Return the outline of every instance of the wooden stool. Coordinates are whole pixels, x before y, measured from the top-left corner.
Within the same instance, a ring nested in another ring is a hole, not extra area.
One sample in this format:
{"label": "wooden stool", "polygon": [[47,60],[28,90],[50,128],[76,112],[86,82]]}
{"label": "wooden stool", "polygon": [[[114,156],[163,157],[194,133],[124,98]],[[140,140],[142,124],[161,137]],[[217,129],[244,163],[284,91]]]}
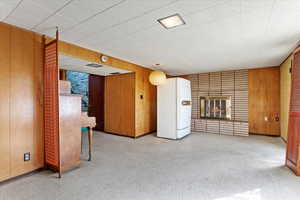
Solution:
{"label": "wooden stool", "polygon": [[[88,161],[91,161],[92,154],[93,138],[93,132],[92,127],[83,127],[81,128],[82,134],[86,131],[88,131],[88,135],[89,151],[89,157]],[[81,141],[81,153],[82,151],[82,146],[83,146]]]}
{"label": "wooden stool", "polygon": [[97,126],[96,125],[96,121],[95,117],[89,117],[88,118],[87,113],[82,113],[81,120],[81,126],[82,131],[88,131],[89,150],[89,157],[88,161],[91,161],[92,155],[93,136],[93,127]]}

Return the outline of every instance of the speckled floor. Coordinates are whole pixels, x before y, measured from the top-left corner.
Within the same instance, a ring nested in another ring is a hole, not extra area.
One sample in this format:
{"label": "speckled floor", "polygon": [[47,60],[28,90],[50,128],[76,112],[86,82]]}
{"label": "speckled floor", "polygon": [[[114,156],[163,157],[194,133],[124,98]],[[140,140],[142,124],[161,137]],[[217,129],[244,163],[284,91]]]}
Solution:
{"label": "speckled floor", "polygon": [[300,200],[300,179],[284,166],[285,145],[280,138],[267,137],[263,136],[237,137],[195,133],[179,141],[175,141],[157,138],[152,135],[148,135],[135,140],[129,138],[100,133],[95,134],[95,149],[93,161],[87,162],[86,144],[81,168],[73,170],[64,174],[62,179],[58,179],[56,174],[49,171],[43,171],[19,178],[0,184],[0,200],[15,200],[19,199],[34,200],[52,199],[69,200],[83,199],[112,200],[116,199],[127,200],[229,200]]}

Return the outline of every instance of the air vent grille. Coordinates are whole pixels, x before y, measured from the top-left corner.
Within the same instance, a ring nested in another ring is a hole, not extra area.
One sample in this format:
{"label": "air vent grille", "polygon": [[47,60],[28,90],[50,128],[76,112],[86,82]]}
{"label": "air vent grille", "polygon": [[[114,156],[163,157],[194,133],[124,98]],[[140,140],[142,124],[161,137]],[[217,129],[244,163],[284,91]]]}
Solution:
{"label": "air vent grille", "polygon": [[94,63],[90,63],[85,66],[96,68],[103,67],[102,65]]}

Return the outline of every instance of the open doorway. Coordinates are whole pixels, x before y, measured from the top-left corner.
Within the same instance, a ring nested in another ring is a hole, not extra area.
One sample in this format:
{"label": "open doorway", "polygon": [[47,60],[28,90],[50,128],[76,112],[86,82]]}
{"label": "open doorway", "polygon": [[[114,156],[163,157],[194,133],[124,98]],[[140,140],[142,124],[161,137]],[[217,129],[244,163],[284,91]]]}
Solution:
{"label": "open doorway", "polygon": [[73,71],[69,70],[65,70],[66,75],[64,79],[71,83],[71,94],[78,94],[82,96],[82,107],[81,105],[82,112],[87,112],[88,116],[92,116],[96,118],[96,127],[93,129],[99,131],[104,131],[104,102],[105,76],[91,74],[84,72]]}
{"label": "open doorway", "polygon": [[[115,76],[130,73],[130,71],[120,69],[91,62],[84,60],[60,54],[59,57],[60,75],[60,79],[69,81],[71,86],[71,94],[78,94],[82,96],[82,112],[86,114],[90,117],[96,117],[96,126],[93,130],[101,131],[105,131],[105,78],[109,76]],[[108,90],[112,90],[109,87]],[[113,92],[116,93],[117,91]]]}

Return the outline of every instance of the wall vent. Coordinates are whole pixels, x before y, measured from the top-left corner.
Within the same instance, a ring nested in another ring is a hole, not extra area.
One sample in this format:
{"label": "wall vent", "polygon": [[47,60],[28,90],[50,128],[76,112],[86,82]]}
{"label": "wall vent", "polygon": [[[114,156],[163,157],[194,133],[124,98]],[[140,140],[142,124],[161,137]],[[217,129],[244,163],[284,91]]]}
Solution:
{"label": "wall vent", "polygon": [[90,63],[85,66],[96,68],[103,67],[102,65],[94,63]]}

